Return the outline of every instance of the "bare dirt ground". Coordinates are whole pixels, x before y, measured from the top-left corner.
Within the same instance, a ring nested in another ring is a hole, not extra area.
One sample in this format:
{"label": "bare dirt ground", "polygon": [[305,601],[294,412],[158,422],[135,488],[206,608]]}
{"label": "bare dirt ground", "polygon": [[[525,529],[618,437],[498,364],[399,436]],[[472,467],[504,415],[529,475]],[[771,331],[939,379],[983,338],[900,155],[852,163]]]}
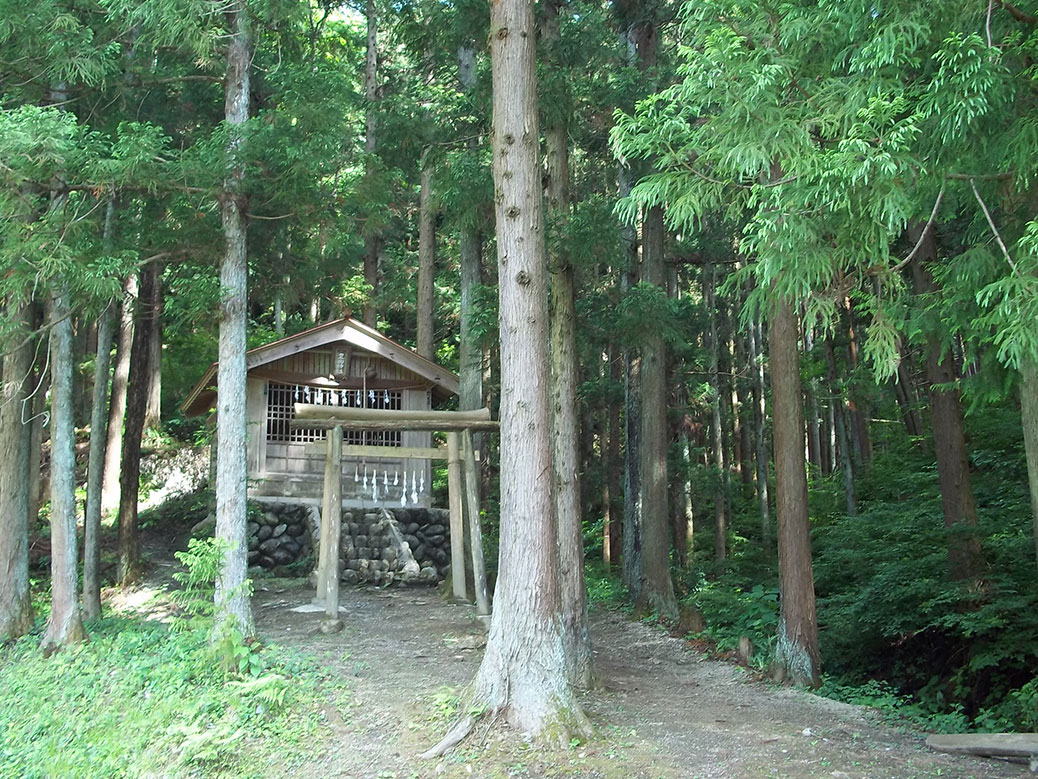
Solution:
{"label": "bare dirt ground", "polygon": [[435,761],[416,757],[441,737],[450,723],[447,712],[456,693],[472,678],[480,660],[486,633],[470,607],[444,603],[433,588],[342,588],[344,631],[329,636],[319,633],[320,613],[294,613],[290,608],[311,602],[312,590],[297,580],[260,580],[256,585],[255,612],[259,629],[270,641],[313,653],[347,681],[349,706],[325,709],[330,738],[314,748],[314,758],[293,776],[404,779],[408,777],[846,777],[1033,777],[1026,765],[933,753],[923,744],[923,735],[892,728],[865,709],[757,681],[739,667],[706,658],[680,640],[603,608],[592,613],[592,627],[599,687],[582,696],[582,703],[599,732],[592,741],[558,748],[529,743],[497,722],[486,723],[450,754]]}

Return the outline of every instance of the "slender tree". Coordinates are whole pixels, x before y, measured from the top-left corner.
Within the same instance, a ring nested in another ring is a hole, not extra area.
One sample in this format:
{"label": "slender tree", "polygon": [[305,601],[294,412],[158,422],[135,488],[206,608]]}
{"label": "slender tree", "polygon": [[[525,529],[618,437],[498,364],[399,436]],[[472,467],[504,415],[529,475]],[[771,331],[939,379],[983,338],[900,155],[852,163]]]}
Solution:
{"label": "slender tree", "polygon": [[245,396],[246,392],[247,235],[244,169],[238,157],[243,143],[242,132],[249,116],[250,70],[252,47],[248,10],[244,0],[234,0],[226,9],[228,33],[225,91],[225,118],[231,132],[230,148],[231,165],[226,178],[222,206],[222,218],[226,247],[220,266],[221,303],[220,308],[217,427],[216,536],[226,545],[226,554],[216,583],[215,602],[218,629],[228,622],[246,637],[255,632],[246,577],[247,560],[246,537],[246,489],[247,485]]}
{"label": "slender tree", "polygon": [[51,571],[51,612],[42,641],[43,650],[50,652],[86,638],[81,618],[78,601],[77,550],[75,500],[75,437],[73,415],[72,323],[67,282],[61,281],[54,284],[50,309],[51,417],[51,475],[50,479]]}
{"label": "slender tree", "polygon": [[416,351],[425,358],[432,360],[435,356],[434,333],[434,292],[436,240],[435,233],[435,212],[432,187],[433,171],[428,148],[423,151],[420,164],[421,172],[419,218],[419,252],[417,314],[417,337]]}
{"label": "slender tree", "polygon": [[103,489],[100,506],[102,512],[112,511],[118,508],[120,497],[120,472],[122,449],[121,445],[125,418],[133,329],[134,313],[138,291],[138,276],[135,272],[127,275],[124,284],[116,342],[115,362],[112,375],[107,426],[103,480]]}
{"label": "slender tree", "polygon": [[[91,407],[90,446],[88,458],[86,503],[84,523],[84,556],[82,606],[86,619],[95,619],[101,616],[100,587],[100,558],[101,496],[108,418],[106,404],[110,377],[111,351],[114,337],[116,304],[113,300],[102,311],[97,324],[94,377]],[[115,197],[110,197],[107,204],[102,235],[104,249],[110,249],[115,211]]]}
{"label": "slender tree", "polygon": [[155,298],[160,266],[153,263],[141,271],[138,302],[131,347],[130,370],[128,379],[125,427],[122,443],[122,467],[120,473],[120,500],[118,514],[118,581],[124,585],[134,582],[140,574],[140,552],[138,532],[138,507],[142,437],[145,427],[149,389],[152,331],[155,326]]}
{"label": "slender tree", "polygon": [[[575,292],[575,269],[565,253],[556,250],[549,259],[550,374],[552,406],[551,429],[552,459],[554,470],[563,630],[570,682],[578,687],[590,687],[593,675],[584,568],[578,445],[579,433],[577,390],[578,380]],[[547,207],[557,230],[564,229],[570,205],[569,145],[565,112],[555,111],[555,119],[545,129]],[[544,7],[540,34],[550,62],[557,62],[558,55],[561,0],[551,0]]]}

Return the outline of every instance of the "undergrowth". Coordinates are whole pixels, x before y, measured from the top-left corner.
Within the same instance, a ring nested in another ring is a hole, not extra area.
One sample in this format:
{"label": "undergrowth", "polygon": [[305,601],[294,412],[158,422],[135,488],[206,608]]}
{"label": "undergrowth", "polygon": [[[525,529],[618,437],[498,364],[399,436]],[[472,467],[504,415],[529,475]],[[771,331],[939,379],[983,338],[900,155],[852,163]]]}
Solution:
{"label": "undergrowth", "polygon": [[275,764],[286,774],[309,755],[309,746],[320,733],[319,699],[339,693],[334,681],[322,675],[316,664],[306,656],[247,642],[231,631],[213,631],[211,612],[200,604],[212,598],[210,562],[216,551],[196,544],[185,557],[189,563],[178,600],[181,616],[171,625],[138,617],[111,617],[88,624],[90,641],[66,648],[46,659],[39,650],[38,636],[29,635],[0,651],[0,776],[38,777],[179,776],[267,776]]}

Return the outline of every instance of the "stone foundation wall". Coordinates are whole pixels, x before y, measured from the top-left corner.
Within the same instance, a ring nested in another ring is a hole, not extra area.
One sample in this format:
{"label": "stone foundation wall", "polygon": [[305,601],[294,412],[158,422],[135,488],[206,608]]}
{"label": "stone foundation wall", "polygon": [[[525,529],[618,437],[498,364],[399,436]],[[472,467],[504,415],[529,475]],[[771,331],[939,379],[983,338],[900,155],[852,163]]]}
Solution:
{"label": "stone foundation wall", "polygon": [[[367,583],[385,586],[395,581],[436,583],[446,575],[450,560],[449,514],[446,509],[428,509],[417,507],[343,512],[341,519],[340,554],[340,579],[347,584]],[[315,567],[320,540],[321,515],[316,507],[298,503],[264,502],[262,514],[252,516],[247,527],[248,560],[249,566],[269,570],[294,564],[309,557]],[[196,530],[210,535],[215,521],[212,517],[196,526]]]}

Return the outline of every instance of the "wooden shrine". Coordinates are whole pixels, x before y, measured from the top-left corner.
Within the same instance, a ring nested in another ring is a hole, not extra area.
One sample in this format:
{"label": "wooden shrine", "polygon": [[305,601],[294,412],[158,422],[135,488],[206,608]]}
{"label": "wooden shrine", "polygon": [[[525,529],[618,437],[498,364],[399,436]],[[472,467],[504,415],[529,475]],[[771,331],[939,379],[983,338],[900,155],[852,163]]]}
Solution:
{"label": "wooden shrine", "polygon": [[[452,399],[459,392],[456,375],[348,316],[248,351],[246,392],[248,489],[250,499],[315,504],[323,498],[325,427],[294,424],[296,404],[363,411],[425,412]],[[428,431],[388,427],[353,427],[342,430],[350,452],[342,461],[342,499],[344,506],[377,509],[384,506],[429,506],[432,477],[430,457],[419,455],[430,450],[431,435]],[[215,408],[217,391],[215,362],[196,384],[181,407],[188,416],[205,414]]]}
{"label": "wooden shrine", "polygon": [[473,430],[498,430],[499,423],[490,419],[489,409],[470,411],[401,411],[295,404],[293,424],[327,430],[324,452],[324,474],[316,600],[325,606],[326,619],[321,629],[328,631],[341,627],[338,617],[339,571],[339,541],[341,534],[343,463],[344,458],[363,456],[365,447],[345,443],[343,429],[360,430],[446,432],[447,447],[406,448],[399,453],[404,460],[410,457],[427,460],[446,459],[448,464],[448,484],[450,525],[452,590],[455,598],[467,600],[464,552],[464,535],[467,524],[477,608],[480,615],[488,615],[490,611],[483,554],[478,495],[478,472],[472,434]]}

